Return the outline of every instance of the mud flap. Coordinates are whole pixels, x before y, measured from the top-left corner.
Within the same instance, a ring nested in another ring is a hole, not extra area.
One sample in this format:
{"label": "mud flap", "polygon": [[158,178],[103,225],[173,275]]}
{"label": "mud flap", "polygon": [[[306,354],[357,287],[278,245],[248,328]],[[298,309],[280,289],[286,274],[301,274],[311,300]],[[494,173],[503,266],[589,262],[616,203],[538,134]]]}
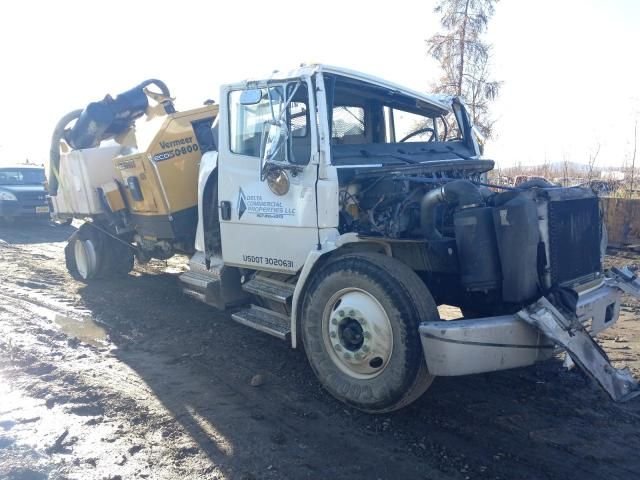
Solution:
{"label": "mud flap", "polygon": [[616,369],[610,363],[605,353],[586,330],[579,321],[570,321],[543,296],[540,300],[517,313],[518,317],[538,329],[554,342],[567,351],[576,364],[580,366],[584,372],[601,386],[614,401],[623,402],[640,395],[640,387],[628,369]]}

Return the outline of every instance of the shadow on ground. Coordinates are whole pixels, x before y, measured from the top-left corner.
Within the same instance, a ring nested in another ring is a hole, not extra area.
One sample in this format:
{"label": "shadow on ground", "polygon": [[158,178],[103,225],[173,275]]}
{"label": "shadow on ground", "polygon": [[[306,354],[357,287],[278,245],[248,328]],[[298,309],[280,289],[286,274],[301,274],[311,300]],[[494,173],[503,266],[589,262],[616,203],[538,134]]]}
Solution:
{"label": "shadow on ground", "polygon": [[[438,378],[424,396],[413,405],[393,414],[372,417],[347,407],[327,395],[317,383],[302,351],[292,351],[285,343],[234,323],[228,316],[182,295],[175,274],[137,272],[118,282],[98,281],[78,290],[86,307],[107,323],[111,340],[118,346],[117,357],[136,371],[209,457],[230,478],[584,478],[629,478],[640,475],[637,452],[640,448],[640,402],[616,406],[578,372],[563,372],[558,359],[529,368],[461,378]],[[249,385],[256,374],[263,378],[259,387]]]}
{"label": "shadow on ground", "polygon": [[66,241],[77,228],[70,225],[58,225],[42,219],[36,220],[24,220],[16,219],[10,223],[0,220],[0,240],[4,241],[11,244],[33,244],[59,242]]}

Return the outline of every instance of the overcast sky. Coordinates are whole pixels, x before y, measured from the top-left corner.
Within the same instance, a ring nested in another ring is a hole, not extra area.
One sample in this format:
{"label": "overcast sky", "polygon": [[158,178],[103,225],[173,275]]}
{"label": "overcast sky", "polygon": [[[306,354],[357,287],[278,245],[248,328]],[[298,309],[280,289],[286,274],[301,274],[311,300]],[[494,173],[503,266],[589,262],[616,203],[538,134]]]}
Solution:
{"label": "overcast sky", "polygon": [[[197,106],[208,98],[218,99],[219,85],[269,73],[275,69],[288,69],[302,62],[322,62],[360,70],[427,92],[439,75],[438,67],[427,55],[425,40],[439,29],[438,19],[432,12],[434,1],[411,2],[402,0],[358,2],[325,0],[320,3],[247,1],[227,2],[110,0],[105,2],[59,0],[52,2],[22,0],[1,4],[0,52],[3,65],[0,83],[2,114],[0,118],[0,162],[32,161],[46,162],[52,128],[62,115],[110,93],[115,95],[152,76],[166,81],[182,110]],[[503,166],[564,160],[587,162],[600,143],[599,165],[621,165],[632,153],[634,121],[640,116],[640,71],[636,51],[640,43],[640,2],[629,0],[501,0],[489,25],[487,39],[493,43],[493,77],[504,82],[501,94],[493,109],[496,137],[487,146],[486,155]]]}

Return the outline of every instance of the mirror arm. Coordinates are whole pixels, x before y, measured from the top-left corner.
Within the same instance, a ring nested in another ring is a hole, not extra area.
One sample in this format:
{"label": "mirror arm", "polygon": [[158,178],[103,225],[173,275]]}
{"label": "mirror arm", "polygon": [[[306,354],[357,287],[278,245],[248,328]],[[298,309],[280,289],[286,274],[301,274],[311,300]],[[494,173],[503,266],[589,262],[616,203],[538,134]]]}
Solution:
{"label": "mirror arm", "polygon": [[296,176],[304,170],[304,166],[300,165],[292,164],[288,162],[275,161],[267,160],[263,165],[261,169],[260,176],[260,181],[265,181],[270,171],[274,169],[278,169],[291,171],[293,176]]}

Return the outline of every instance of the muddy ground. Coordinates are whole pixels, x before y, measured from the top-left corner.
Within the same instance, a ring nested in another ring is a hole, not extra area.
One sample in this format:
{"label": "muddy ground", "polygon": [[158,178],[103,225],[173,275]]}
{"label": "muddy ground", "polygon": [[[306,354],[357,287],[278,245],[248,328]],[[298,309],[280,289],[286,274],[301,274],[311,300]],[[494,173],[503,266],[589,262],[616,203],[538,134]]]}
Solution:
{"label": "muddy ground", "polygon": [[[131,478],[292,479],[563,479],[640,478],[640,399],[616,405],[578,371],[564,371],[560,357],[534,367],[462,378],[439,378],[419,401],[397,413],[374,417],[346,407],[323,392],[308,365],[303,352],[290,350],[283,342],[232,322],[227,313],[220,313],[181,294],[176,275],[185,268],[184,259],[152,263],[117,281],[97,281],[88,286],[75,281],[64,271],[63,244],[74,228],[19,224],[0,227],[0,357],[0,479],[127,479]],[[621,321],[603,335],[603,345],[617,365],[627,364],[640,379],[640,305],[625,299]],[[618,252],[609,262],[640,262],[640,256]]]}

